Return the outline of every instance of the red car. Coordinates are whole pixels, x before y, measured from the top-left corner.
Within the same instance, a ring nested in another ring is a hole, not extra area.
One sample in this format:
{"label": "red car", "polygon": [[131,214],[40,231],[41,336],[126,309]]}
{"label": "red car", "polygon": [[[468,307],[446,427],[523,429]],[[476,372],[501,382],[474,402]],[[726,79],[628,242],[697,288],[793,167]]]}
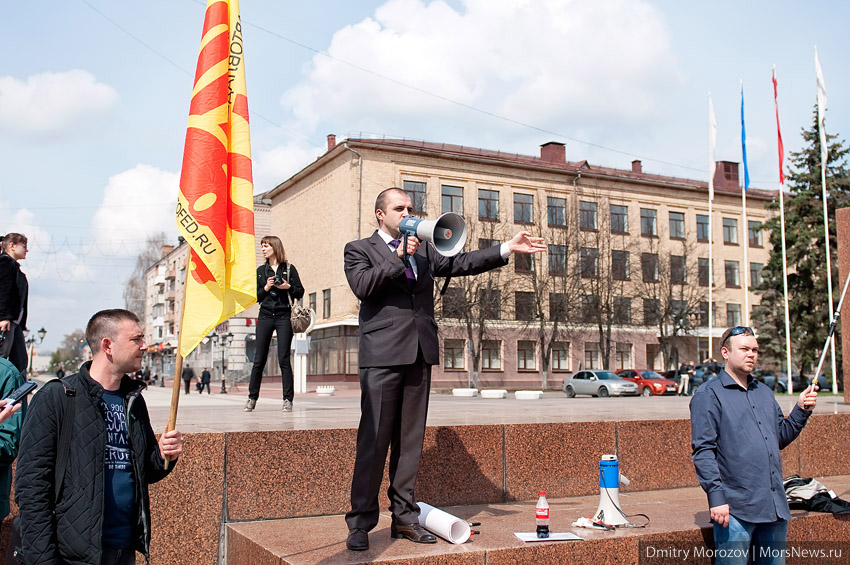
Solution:
{"label": "red car", "polygon": [[619,377],[630,381],[636,384],[641,395],[647,397],[654,395],[676,395],[678,391],[678,387],[675,381],[663,377],[654,371],[648,370],[621,369],[615,372]]}

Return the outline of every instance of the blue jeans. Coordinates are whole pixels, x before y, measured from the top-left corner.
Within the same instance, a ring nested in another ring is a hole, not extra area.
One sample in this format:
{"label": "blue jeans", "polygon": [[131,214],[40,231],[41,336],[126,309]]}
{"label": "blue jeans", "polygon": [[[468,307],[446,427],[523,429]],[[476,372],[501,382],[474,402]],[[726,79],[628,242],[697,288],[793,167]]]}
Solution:
{"label": "blue jeans", "polygon": [[716,553],[715,558],[715,565],[745,565],[749,562],[760,565],[784,565],[785,559],[787,521],[783,520],[767,523],[753,523],[738,519],[730,514],[728,527],[723,527],[715,523],[713,527]]}

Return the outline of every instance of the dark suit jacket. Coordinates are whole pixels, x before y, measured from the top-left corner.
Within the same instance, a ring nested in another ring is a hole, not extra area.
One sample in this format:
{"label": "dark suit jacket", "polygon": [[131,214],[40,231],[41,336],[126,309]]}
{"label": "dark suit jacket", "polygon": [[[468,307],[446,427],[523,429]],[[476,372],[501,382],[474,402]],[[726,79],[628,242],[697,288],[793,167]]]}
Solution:
{"label": "dark suit jacket", "polygon": [[351,242],[345,246],[344,255],[345,272],[351,289],[361,302],[359,318],[360,331],[359,367],[387,367],[415,363],[420,346],[426,364],[434,365],[439,363],[439,347],[436,322],[434,318],[434,276],[458,276],[478,274],[508,264],[500,255],[500,246],[456,255],[449,273],[449,259],[437,253],[430,243],[423,243],[412,258],[416,261],[418,277],[412,291],[405,275],[406,266],[396,253],[391,251],[376,231],[371,237]]}

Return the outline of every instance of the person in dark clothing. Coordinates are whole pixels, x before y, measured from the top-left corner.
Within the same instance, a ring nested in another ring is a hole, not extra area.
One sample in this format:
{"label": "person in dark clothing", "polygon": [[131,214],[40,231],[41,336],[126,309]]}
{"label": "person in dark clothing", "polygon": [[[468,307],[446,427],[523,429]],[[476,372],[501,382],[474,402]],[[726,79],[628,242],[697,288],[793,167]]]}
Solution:
{"label": "person in dark clothing", "polygon": [[249,412],[254,410],[259,395],[263,371],[267,360],[273,332],[277,334],[277,352],[282,377],[283,399],[283,411],[291,411],[293,407],[294,393],[294,379],[290,359],[291,345],[293,334],[290,320],[291,310],[290,300],[297,300],[303,297],[304,290],[296,268],[287,261],[285,251],[280,239],[275,236],[266,236],[261,239],[261,250],[266,262],[257,268],[257,301],[261,305],[256,327],[255,354],[249,385],[249,395],[244,410]]}
{"label": "person in dark clothing", "polygon": [[181,371],[181,376],[185,386],[185,394],[189,394],[190,390],[190,385],[191,381],[195,378],[195,374],[191,366],[187,364]]}
{"label": "person in dark clothing", "polygon": [[[168,476],[183,448],[182,434],[176,430],[164,432],[157,441],[142,394],[147,385],[127,375],[140,367],[146,346],[138,318],[128,310],[104,310],[94,315],[86,327],[86,338],[94,358],[80,367],[80,371],[61,382],[48,383],[33,397],[22,431],[15,481],[15,494],[20,513],[21,546],[17,556],[19,562],[27,564],[57,563],[132,565],[137,551],[149,558],[151,533],[149,485]],[[60,485],[55,485],[58,439],[69,402],[73,404],[73,418],[67,462]],[[165,469],[165,456],[172,460],[172,465]]]}
{"label": "person in dark clothing", "polygon": [[210,393],[210,387],[211,375],[207,367],[205,367],[201,374],[201,377],[199,389],[199,393],[202,393],[205,386],[209,395]]}
{"label": "person in dark clothing", "polygon": [[64,378],[66,373],[65,373],[64,369],[61,366],[57,369],[56,374],[56,378],[62,379],[63,378]]}
{"label": "person in dark clothing", "polygon": [[23,398],[21,402],[11,405],[3,402],[9,394],[25,382],[19,370],[6,359],[0,358],[0,412],[0,521],[10,513],[10,493],[12,482],[12,469],[14,461],[17,455],[21,429],[27,406],[27,397]]}
{"label": "person in dark clothing", "polygon": [[19,262],[27,257],[28,249],[27,237],[18,233],[8,233],[0,243],[0,356],[7,358],[22,374],[26,375],[28,360],[24,335],[26,329],[28,298],[28,285],[27,278],[21,270]]}

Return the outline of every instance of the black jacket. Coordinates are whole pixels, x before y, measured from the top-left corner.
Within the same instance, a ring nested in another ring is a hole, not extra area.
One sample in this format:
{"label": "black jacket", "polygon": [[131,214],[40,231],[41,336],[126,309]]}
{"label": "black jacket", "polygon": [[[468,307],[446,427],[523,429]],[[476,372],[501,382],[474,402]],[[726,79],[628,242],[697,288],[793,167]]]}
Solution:
{"label": "black jacket", "polygon": [[[295,267],[289,263],[279,264],[276,271],[266,262],[257,268],[257,300],[260,305],[260,314],[273,316],[282,315],[289,316],[291,311],[288,296],[294,301],[303,297],[305,291]],[[284,290],[272,287],[267,293],[264,288],[268,277],[280,276],[290,284],[292,288]],[[291,272],[291,277],[287,272]]]}
{"label": "black jacket", "polygon": [[18,262],[4,252],[0,252],[0,320],[16,321],[23,310],[23,314],[20,324],[21,329],[26,329],[28,284],[26,277],[21,270]]}
{"label": "black jacket", "polygon": [[[33,397],[23,426],[15,480],[15,497],[20,510],[22,549],[19,559],[28,564],[72,563],[77,564],[100,564],[104,506],[104,458],[106,442],[106,425],[100,402],[103,388],[89,376],[90,361],[80,367],[80,372],[66,378],[67,385],[75,390],[76,413],[68,462],[58,500],[54,503],[54,467],[57,456],[57,440],[65,409],[65,392],[59,383],[48,384]],[[165,469],[141,391],[147,387],[144,383],[125,376],[119,387],[124,396],[137,511],[137,522],[134,527],[134,548],[148,556],[150,540],[150,514],[148,485],[164,478],[174,466]]]}

